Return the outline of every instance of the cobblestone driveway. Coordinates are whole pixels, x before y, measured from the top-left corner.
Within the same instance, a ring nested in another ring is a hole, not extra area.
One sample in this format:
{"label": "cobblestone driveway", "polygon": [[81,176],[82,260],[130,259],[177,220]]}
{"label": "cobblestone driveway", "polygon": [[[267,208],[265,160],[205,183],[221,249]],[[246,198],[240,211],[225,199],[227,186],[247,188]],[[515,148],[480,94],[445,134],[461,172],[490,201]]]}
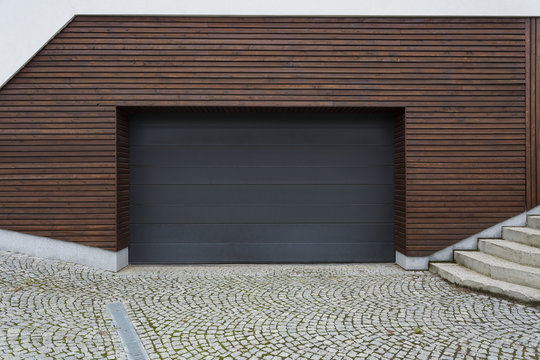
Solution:
{"label": "cobblestone driveway", "polygon": [[75,265],[0,252],[0,359],[43,358],[68,359],[127,359],[106,306],[110,302],[121,301],[125,306],[151,359],[432,359],[538,359],[540,355],[540,309],[456,288],[427,272],[406,272],[394,265],[369,264],[353,265],[262,265],[157,267],[129,268],[118,275]]}

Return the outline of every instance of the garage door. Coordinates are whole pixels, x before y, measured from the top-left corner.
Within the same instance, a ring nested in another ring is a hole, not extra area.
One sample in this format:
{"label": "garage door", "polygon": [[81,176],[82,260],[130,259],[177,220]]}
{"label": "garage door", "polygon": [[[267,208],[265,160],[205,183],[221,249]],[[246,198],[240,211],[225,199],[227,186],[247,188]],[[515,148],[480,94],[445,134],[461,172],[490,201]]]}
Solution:
{"label": "garage door", "polygon": [[388,114],[374,113],[286,110],[276,111],[216,111],[160,112],[140,113],[130,116],[130,222],[131,240],[129,254],[131,263],[239,263],[280,262],[369,262],[394,260],[393,228],[393,116]]}

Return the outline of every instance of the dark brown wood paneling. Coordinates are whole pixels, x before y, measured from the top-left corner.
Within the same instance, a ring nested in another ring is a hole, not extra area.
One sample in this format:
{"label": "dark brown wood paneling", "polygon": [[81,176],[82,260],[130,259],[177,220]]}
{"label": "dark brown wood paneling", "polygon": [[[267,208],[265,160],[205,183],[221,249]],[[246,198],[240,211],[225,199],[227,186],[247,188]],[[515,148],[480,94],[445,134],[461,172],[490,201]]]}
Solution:
{"label": "dark brown wood paneling", "polygon": [[540,149],[540,90],[540,55],[540,19],[534,18],[527,19],[526,36],[526,137],[526,174],[527,208],[529,209],[540,204],[540,156],[537,154]]}
{"label": "dark brown wood paneling", "polygon": [[394,150],[394,186],[395,190],[394,209],[394,231],[395,249],[402,253],[406,253],[406,241],[407,237],[406,214],[407,195],[406,182],[406,146],[405,123],[406,115],[405,111],[400,111],[395,115],[394,132],[394,139],[395,143]]}
{"label": "dark brown wood paneling", "polygon": [[117,140],[116,149],[117,178],[116,191],[116,210],[117,218],[116,222],[117,226],[117,251],[129,245],[130,234],[129,211],[129,188],[130,184],[129,177],[129,131],[128,116],[126,112],[118,108],[117,110],[116,123]]}
{"label": "dark brown wood paneling", "polygon": [[534,122],[534,128],[529,130],[534,138],[535,144],[533,149],[535,156],[534,161],[534,171],[532,171],[530,181],[535,189],[535,196],[531,205],[531,207],[540,205],[540,157],[537,152],[540,151],[540,18],[533,18],[530,24],[534,24],[532,30],[534,36],[532,37],[534,49],[531,46],[531,57],[532,61],[531,66],[531,76],[530,78],[532,90],[531,95],[531,100],[533,121],[531,121],[531,126]]}
{"label": "dark brown wood paneling", "polygon": [[526,26],[526,49],[525,53],[526,57],[526,115],[525,119],[526,125],[526,194],[527,208],[530,209],[536,202],[536,188],[535,183],[536,173],[534,164],[536,163],[536,153],[535,149],[536,145],[534,127],[535,129],[535,113],[534,109],[535,105],[535,69],[534,65],[536,45],[535,40],[536,33],[535,30],[536,21],[533,19],[527,19]]}
{"label": "dark brown wood paneling", "polygon": [[538,95],[530,95],[538,81],[529,70],[537,66],[538,51],[531,60],[532,38],[538,39],[538,21],[525,18],[451,18],[237,17],[78,16],[45,47],[0,92],[0,183],[7,188],[0,193],[0,227],[114,249],[127,246],[125,203],[128,195],[124,136],[127,130],[121,113],[116,120],[116,107],[151,106],[377,107],[406,108],[406,117],[402,131],[407,142],[406,151],[395,155],[404,162],[405,183],[396,190],[397,249],[411,256],[425,256],[535,205],[538,194],[536,144],[540,138],[526,133],[536,126]]}

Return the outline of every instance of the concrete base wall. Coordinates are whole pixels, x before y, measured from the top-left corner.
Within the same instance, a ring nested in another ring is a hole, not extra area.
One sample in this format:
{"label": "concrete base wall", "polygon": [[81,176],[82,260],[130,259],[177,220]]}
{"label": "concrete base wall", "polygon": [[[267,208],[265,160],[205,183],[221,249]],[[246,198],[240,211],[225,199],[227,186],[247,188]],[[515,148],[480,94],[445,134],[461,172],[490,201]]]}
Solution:
{"label": "concrete base wall", "polygon": [[[115,272],[120,270],[128,265],[128,247],[117,252],[105,250],[75,243],[57,240],[10,231],[0,229],[0,250],[16,252],[44,258],[69,262],[90,266],[109,271]],[[429,256],[423,257],[410,257],[396,251],[396,264],[407,270],[428,270],[430,261],[453,261],[453,250],[477,250],[479,238],[500,238],[503,226],[526,226],[527,215],[540,215],[540,205],[530,210],[497,224]]]}
{"label": "concrete base wall", "polygon": [[502,227],[507,226],[526,226],[527,215],[536,215],[540,214],[540,205],[534,208],[488,228],[453,245],[439,251],[429,256],[423,257],[410,257],[396,251],[396,263],[403,268],[407,270],[428,270],[429,262],[432,261],[453,261],[453,250],[477,250],[479,238],[501,238]]}
{"label": "concrete base wall", "polygon": [[90,266],[109,271],[116,272],[128,265],[128,247],[117,252],[105,250],[75,243],[51,239],[49,238],[30,235],[12,231],[0,230],[0,250],[16,252],[44,258],[69,262]]}

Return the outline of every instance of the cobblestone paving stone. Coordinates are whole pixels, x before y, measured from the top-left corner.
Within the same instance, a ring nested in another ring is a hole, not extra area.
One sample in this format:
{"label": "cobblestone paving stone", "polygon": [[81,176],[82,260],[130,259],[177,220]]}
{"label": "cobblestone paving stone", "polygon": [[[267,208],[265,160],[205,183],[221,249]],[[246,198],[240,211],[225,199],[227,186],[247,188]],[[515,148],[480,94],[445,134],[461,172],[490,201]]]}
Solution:
{"label": "cobblestone paving stone", "polygon": [[540,309],[506,300],[456,288],[428,272],[407,272],[392,264],[320,265],[241,265],[158,267],[129,267],[118,275],[81,266],[0,251],[0,359],[127,359],[106,306],[115,300],[123,303],[151,359],[429,359],[540,359]]}

